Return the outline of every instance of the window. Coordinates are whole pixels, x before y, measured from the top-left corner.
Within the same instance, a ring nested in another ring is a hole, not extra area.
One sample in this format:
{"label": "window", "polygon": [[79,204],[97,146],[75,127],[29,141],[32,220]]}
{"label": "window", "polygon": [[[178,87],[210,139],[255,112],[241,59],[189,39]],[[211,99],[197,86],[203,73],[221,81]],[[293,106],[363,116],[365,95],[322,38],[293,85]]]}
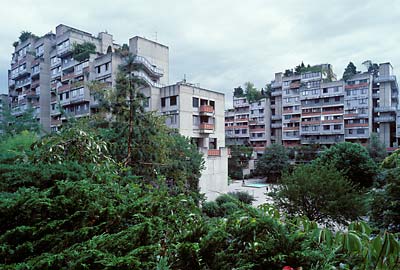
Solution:
{"label": "window", "polygon": [[102,67],[98,66],[96,68],[98,74],[101,73],[101,68]]}
{"label": "window", "polygon": [[335,101],[340,101],[340,97],[338,95],[336,98],[335,96]]}
{"label": "window", "polygon": [[192,100],[192,105],[194,108],[198,108],[199,106],[199,99],[195,97],[193,97]]}
{"label": "window", "polygon": [[328,88],[324,88],[323,91],[323,93],[328,93]]}
{"label": "window", "polygon": [[143,106],[146,108],[150,107],[149,106],[150,97],[145,97],[144,101],[143,102]]}
{"label": "window", "polygon": [[77,95],[77,90],[73,90],[72,92],[71,90],[72,97],[76,97]]}
{"label": "window", "polygon": [[177,105],[177,96],[171,96],[170,99],[170,106],[174,106]]}
{"label": "window", "polygon": [[235,134],[240,134],[240,130],[235,130]]}
{"label": "window", "polygon": [[69,97],[69,92],[66,92],[65,94],[65,98],[68,99]]}
{"label": "window", "polygon": [[58,95],[60,96],[60,101],[64,100],[63,99],[63,94]]}
{"label": "window", "polygon": [[323,128],[323,130],[330,130],[330,126],[328,125],[324,125]]}
{"label": "window", "polygon": [[106,63],[105,66],[105,71],[108,71],[109,69],[109,63]]}
{"label": "window", "polygon": [[194,115],[193,118],[193,124],[194,126],[198,126],[199,124],[199,116]]}
{"label": "window", "polygon": [[324,103],[329,103],[329,98],[324,98]]}
{"label": "window", "polygon": [[262,114],[260,113],[264,113],[264,109],[259,109],[259,113]]}
{"label": "window", "polygon": [[165,107],[166,105],[166,98],[161,98],[161,107]]}
{"label": "window", "polygon": [[353,134],[353,129],[349,129],[348,132],[348,134]]}
{"label": "window", "polygon": [[79,91],[79,95],[82,96],[84,95],[84,88],[80,88]]}
{"label": "window", "polygon": [[334,130],[340,130],[341,129],[341,125],[334,125]]}
{"label": "window", "polygon": [[241,132],[243,134],[247,134],[247,129],[242,129]]}

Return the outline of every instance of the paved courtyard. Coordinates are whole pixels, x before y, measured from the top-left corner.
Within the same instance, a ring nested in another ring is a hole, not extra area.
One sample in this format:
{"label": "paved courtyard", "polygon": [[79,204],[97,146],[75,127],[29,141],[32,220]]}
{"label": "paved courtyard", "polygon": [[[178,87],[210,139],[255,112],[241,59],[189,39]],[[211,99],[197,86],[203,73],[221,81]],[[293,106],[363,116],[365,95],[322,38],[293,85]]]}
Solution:
{"label": "paved courtyard", "polygon": [[240,191],[244,191],[247,192],[252,195],[256,199],[253,203],[254,207],[260,205],[264,203],[271,203],[272,205],[272,198],[266,195],[265,193],[267,193],[267,188],[270,190],[275,186],[271,184],[267,184],[267,187],[254,187],[247,186],[245,185],[251,184],[265,183],[262,179],[258,179],[254,178],[255,179],[248,179],[244,180],[245,184],[244,186],[241,180],[233,180],[228,187],[228,192]]}

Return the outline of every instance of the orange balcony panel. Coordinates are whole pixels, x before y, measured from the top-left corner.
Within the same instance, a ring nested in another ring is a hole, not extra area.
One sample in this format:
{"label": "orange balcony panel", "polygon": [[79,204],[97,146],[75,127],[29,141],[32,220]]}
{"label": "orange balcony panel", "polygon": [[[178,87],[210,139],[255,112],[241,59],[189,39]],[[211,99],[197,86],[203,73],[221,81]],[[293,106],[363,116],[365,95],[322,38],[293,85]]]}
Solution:
{"label": "orange balcony panel", "polygon": [[283,127],[283,130],[286,131],[298,131],[299,129],[299,127]]}
{"label": "orange balcony panel", "polygon": [[323,111],[322,114],[324,115],[335,114],[339,114],[343,113],[343,110],[334,110],[330,111]]}
{"label": "orange balcony panel", "polygon": [[303,111],[302,116],[310,116],[321,115],[321,112],[304,112]]}
{"label": "orange balcony panel", "polygon": [[75,74],[73,73],[68,73],[70,74],[63,75],[61,79],[62,81],[74,78],[75,76]]}
{"label": "orange balcony panel", "polygon": [[300,118],[298,117],[292,117],[290,120],[290,122],[295,122],[300,121]]}
{"label": "orange balcony panel", "polygon": [[369,83],[360,83],[362,84],[347,85],[346,84],[345,89],[353,89],[358,88],[365,87],[369,85]]}
{"label": "orange balcony panel", "polygon": [[205,123],[201,123],[200,125],[200,129],[205,130],[212,130],[214,129],[214,125],[213,124]]}
{"label": "orange balcony panel", "polygon": [[208,152],[208,156],[221,156],[221,150],[215,149],[209,149]]}
{"label": "orange balcony panel", "polygon": [[359,115],[355,113],[351,113],[349,114],[344,114],[344,118],[356,117]]}
{"label": "orange balcony panel", "polygon": [[266,130],[263,128],[250,128],[250,132],[263,132]]}
{"label": "orange balcony panel", "polygon": [[304,121],[300,123],[303,125],[319,125],[320,123],[320,121]]}
{"label": "orange balcony panel", "polygon": [[334,119],[330,120],[323,120],[322,123],[342,123],[343,121],[343,119]]}
{"label": "orange balcony panel", "polygon": [[370,125],[367,123],[353,123],[351,124],[345,124],[345,128],[358,127],[367,127]]}
{"label": "orange balcony panel", "polygon": [[70,89],[70,85],[68,84],[64,85],[63,85],[58,88],[58,91],[61,92],[65,91]]}
{"label": "orange balcony panel", "polygon": [[201,105],[200,108],[200,112],[205,113],[212,113],[214,112],[214,108],[212,106],[206,105]]}

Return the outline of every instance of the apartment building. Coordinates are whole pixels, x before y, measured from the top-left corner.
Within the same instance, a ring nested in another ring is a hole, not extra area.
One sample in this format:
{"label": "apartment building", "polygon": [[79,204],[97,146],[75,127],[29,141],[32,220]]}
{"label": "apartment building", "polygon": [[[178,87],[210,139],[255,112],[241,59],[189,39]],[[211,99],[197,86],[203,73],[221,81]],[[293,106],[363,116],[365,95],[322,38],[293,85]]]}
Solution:
{"label": "apartment building", "polygon": [[[396,78],[393,74],[393,69],[390,63],[381,63],[376,73],[372,72],[365,72],[356,74],[345,81],[337,80],[330,64],[323,64],[305,68],[298,72],[288,71],[284,73],[276,73],[274,79],[270,84],[270,98],[265,101],[266,119],[265,132],[266,140],[262,142],[265,146],[275,142],[290,148],[301,145],[314,144],[329,146],[336,143],[345,141],[356,142],[367,144],[372,132],[376,132],[389,151],[398,147],[400,142],[399,92]],[[257,105],[243,103],[240,99],[235,102],[234,98],[234,109],[228,110],[225,115],[226,121],[226,135],[228,144],[243,144],[242,132],[231,132],[236,128],[241,128],[235,121],[241,117],[237,108],[237,104],[246,105],[246,111],[241,112],[246,118],[251,107]],[[252,135],[248,135],[243,141],[251,141]],[[249,127],[251,122],[245,122]],[[251,133],[250,128],[247,133]]]}
{"label": "apartment building", "polygon": [[[45,131],[57,131],[69,117],[85,117],[98,111],[99,103],[95,96],[91,94],[88,85],[95,81],[114,88],[119,65],[124,61],[126,56],[122,50],[122,46],[114,43],[112,34],[102,32],[95,36],[90,33],[64,25],[58,25],[55,33],[46,34],[42,37],[30,36],[26,40],[20,41],[16,44],[9,73],[9,94],[11,98],[11,105],[13,113],[17,116],[29,108],[34,108],[38,120]],[[215,199],[217,192],[225,192],[227,188],[227,152],[225,148],[224,123],[224,94],[202,88],[185,82],[169,85],[169,48],[162,44],[141,37],[135,36],[129,40],[129,51],[137,68],[131,73],[144,83],[139,89],[147,98],[144,105],[148,111],[154,111],[167,116],[166,125],[178,129],[180,133],[191,138],[198,146],[205,158],[205,169],[200,180],[201,192],[205,192],[209,199]],[[81,58],[74,56],[74,47],[78,44],[92,44],[96,48],[87,57]]]}
{"label": "apartment building", "polygon": [[[7,94],[0,94],[0,123],[3,119],[3,111],[10,108],[8,108],[9,106],[9,98]],[[1,135],[2,131],[0,128],[0,133]]]}
{"label": "apartment building", "polygon": [[166,123],[169,127],[177,129],[179,133],[187,137],[191,138],[192,143],[195,144],[202,153],[205,161],[205,168],[202,174],[199,184],[200,190],[207,195],[208,200],[213,200],[222,193],[227,192],[227,170],[228,152],[225,146],[224,111],[225,100],[224,94],[210,90],[201,88],[199,86],[182,81],[175,84],[163,87],[159,89],[152,88],[150,91],[160,93],[161,108],[160,113],[166,117]]}

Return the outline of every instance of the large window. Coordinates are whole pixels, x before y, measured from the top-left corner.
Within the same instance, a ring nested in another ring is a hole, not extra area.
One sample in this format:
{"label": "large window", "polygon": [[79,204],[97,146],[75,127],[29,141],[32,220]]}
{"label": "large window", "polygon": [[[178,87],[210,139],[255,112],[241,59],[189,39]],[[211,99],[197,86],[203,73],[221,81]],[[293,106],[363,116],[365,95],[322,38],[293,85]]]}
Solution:
{"label": "large window", "polygon": [[199,106],[199,99],[195,97],[193,97],[192,100],[192,105],[194,108],[198,108]]}
{"label": "large window", "polygon": [[161,98],[161,107],[165,107],[166,105],[166,98]]}
{"label": "large window", "polygon": [[177,105],[177,96],[171,96],[170,99],[170,106],[174,106]]}

